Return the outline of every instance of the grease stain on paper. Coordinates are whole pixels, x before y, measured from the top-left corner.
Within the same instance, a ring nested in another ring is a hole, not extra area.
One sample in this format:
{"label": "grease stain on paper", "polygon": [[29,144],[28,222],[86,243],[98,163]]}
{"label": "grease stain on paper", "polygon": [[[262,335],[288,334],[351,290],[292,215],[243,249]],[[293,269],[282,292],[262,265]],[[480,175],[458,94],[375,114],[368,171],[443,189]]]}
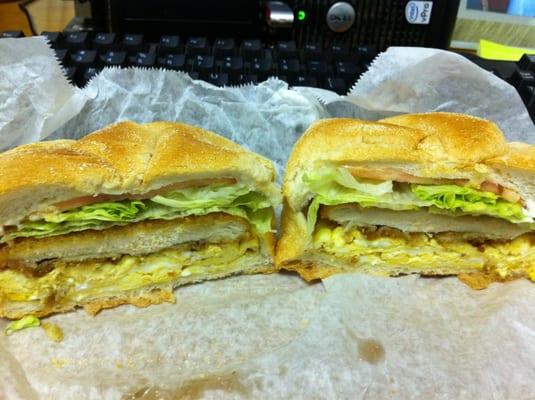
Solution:
{"label": "grease stain on paper", "polygon": [[358,347],[359,357],[362,360],[372,364],[376,364],[384,360],[385,356],[385,351],[383,345],[379,341],[372,339],[359,339],[358,343]]}
{"label": "grease stain on paper", "polygon": [[371,364],[376,364],[384,360],[386,352],[381,342],[377,340],[370,338],[363,338],[359,337],[350,329],[346,327],[346,331],[351,340],[357,344],[358,352],[358,356],[360,360],[367,362]]}
{"label": "grease stain on paper", "polygon": [[126,400],[153,400],[176,399],[191,400],[202,399],[207,391],[221,390],[230,393],[234,393],[246,397],[251,397],[250,390],[240,381],[240,377],[236,372],[228,373],[229,374],[202,376],[186,381],[178,388],[174,390],[167,390],[154,386],[148,386],[141,388],[123,398]]}

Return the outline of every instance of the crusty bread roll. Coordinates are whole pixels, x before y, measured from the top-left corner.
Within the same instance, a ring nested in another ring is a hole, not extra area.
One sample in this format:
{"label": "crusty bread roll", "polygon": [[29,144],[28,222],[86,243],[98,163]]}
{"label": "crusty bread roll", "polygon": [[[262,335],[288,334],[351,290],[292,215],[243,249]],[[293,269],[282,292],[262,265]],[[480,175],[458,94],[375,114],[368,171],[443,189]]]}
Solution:
{"label": "crusty bread roll", "polygon": [[60,140],[24,145],[0,154],[0,317],[17,318],[30,314],[41,316],[82,306],[93,314],[101,309],[125,303],[146,305],[173,300],[172,290],[176,286],[241,273],[272,272],[274,251],[273,209],[280,201],[280,191],[274,183],[275,175],[271,162],[218,135],[186,124],[163,122],[141,124],[123,121],[76,140]]}
{"label": "crusty bread roll", "polygon": [[252,185],[274,201],[278,198],[279,192],[273,183],[275,173],[270,161],[259,155],[248,151],[235,143],[218,135],[193,126],[179,123],[161,122],[138,124],[131,122],[120,122],[88,135],[77,141],[67,140],[34,143],[17,147],[0,155],[0,225],[16,224],[25,216],[54,204],[80,196],[92,196],[100,194],[141,194],[175,183],[224,177],[233,178],[242,183]]}
{"label": "crusty bread roll", "polygon": [[[447,275],[465,273],[493,274],[498,280],[527,275],[535,280],[535,174],[535,146],[518,143],[507,143],[498,127],[492,122],[471,116],[449,113],[427,113],[396,116],[375,122],[352,119],[326,119],[314,123],[296,144],[288,162],[283,187],[284,206],[280,239],[277,246],[276,263],[279,268],[297,271],[308,280],[324,278],[334,273],[358,271],[383,275],[418,273],[426,275]],[[311,224],[313,212],[317,207],[317,223]]]}

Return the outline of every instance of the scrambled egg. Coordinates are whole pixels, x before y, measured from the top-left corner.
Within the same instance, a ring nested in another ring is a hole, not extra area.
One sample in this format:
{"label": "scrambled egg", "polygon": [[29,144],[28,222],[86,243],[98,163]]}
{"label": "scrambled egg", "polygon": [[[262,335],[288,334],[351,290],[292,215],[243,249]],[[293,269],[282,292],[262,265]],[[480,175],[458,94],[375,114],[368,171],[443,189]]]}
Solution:
{"label": "scrambled egg", "polygon": [[0,301],[23,302],[33,301],[40,302],[53,298],[55,302],[80,302],[89,298],[115,295],[119,292],[134,290],[149,285],[173,282],[182,277],[190,276],[207,277],[215,273],[225,271],[229,264],[243,255],[249,250],[255,250],[259,247],[256,237],[236,242],[209,244],[185,244],[142,257],[125,255],[115,260],[93,260],[58,264],[53,270],[41,277],[31,277],[19,271],[5,269],[0,272]]}
{"label": "scrambled egg", "polygon": [[367,235],[357,228],[346,230],[340,226],[334,226],[322,221],[315,230],[313,238],[314,248],[355,265],[363,263],[378,267],[378,272],[388,272],[388,267],[394,267],[398,273],[404,273],[404,267],[407,273],[417,269],[423,273],[427,270],[440,268],[449,270],[453,274],[462,267],[482,271],[495,271],[502,277],[526,275],[535,282],[535,234],[526,234],[509,241],[484,241],[479,244],[462,239],[462,235],[445,233],[432,235],[421,233],[405,233],[389,228],[383,236],[379,231],[373,235]]}

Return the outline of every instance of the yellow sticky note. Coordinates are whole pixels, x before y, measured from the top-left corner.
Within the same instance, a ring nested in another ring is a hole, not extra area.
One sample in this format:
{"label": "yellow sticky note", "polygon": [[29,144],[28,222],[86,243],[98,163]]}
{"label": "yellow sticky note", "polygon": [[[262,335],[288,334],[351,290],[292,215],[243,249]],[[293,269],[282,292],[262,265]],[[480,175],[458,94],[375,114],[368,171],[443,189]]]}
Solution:
{"label": "yellow sticky note", "polygon": [[498,60],[517,61],[521,58],[523,54],[535,54],[535,48],[527,48],[513,47],[500,44],[492,41],[481,39],[479,43],[478,56],[487,59]]}

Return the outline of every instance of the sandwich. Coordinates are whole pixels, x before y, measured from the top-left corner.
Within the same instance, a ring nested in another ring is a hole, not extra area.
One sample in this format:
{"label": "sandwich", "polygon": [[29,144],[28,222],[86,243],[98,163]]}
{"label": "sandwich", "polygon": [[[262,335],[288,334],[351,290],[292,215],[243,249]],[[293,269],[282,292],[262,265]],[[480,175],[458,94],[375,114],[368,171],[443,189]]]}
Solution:
{"label": "sandwich", "polygon": [[274,208],[280,201],[280,191],[274,183],[275,176],[272,164],[266,159],[216,134],[185,124],[165,122],[141,124],[123,121],[76,140],[58,140],[24,145],[0,154],[0,316],[17,319],[27,315],[42,316],[83,307],[92,315],[103,309],[127,303],[142,306],[174,300],[173,289],[178,286],[241,273],[266,273],[274,271]]}
{"label": "sandwich", "polygon": [[496,125],[489,121],[471,116],[449,113],[428,113],[395,116],[376,122],[353,119],[326,119],[313,124],[296,144],[288,162],[284,181],[281,237],[277,246],[276,264],[280,268],[296,271],[307,280],[321,279],[336,273],[359,272],[388,276],[404,274],[477,276],[493,281],[526,277],[535,281],[535,146],[521,143],[508,143]]}

